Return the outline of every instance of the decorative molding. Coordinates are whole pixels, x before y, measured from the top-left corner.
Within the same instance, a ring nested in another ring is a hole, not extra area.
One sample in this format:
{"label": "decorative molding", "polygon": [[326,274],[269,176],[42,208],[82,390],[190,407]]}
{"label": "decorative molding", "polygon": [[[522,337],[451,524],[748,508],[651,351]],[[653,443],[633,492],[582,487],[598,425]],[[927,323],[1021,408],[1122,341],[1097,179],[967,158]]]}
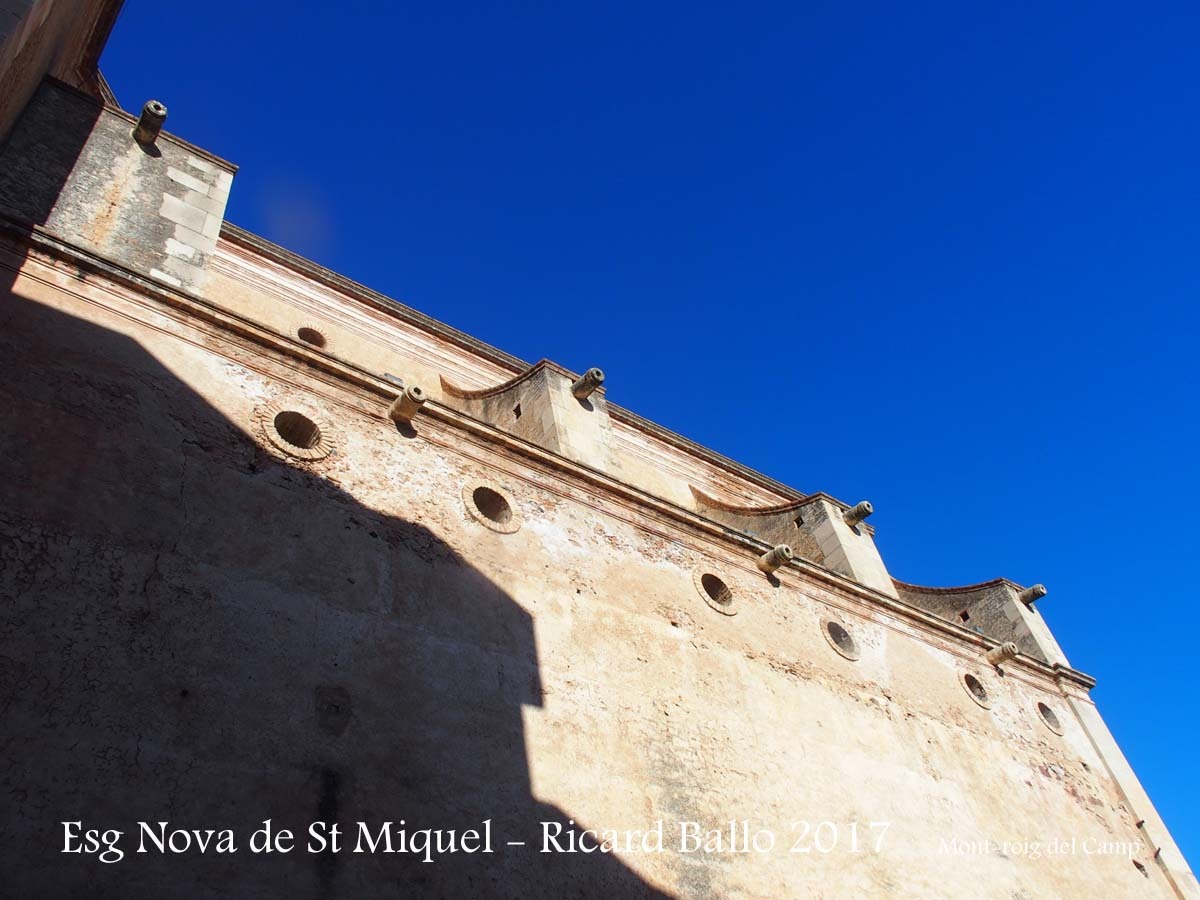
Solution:
{"label": "decorative molding", "polygon": [[[978,705],[985,709],[991,709],[991,705],[990,694],[987,690],[982,678],[975,672],[960,671],[957,679],[970,698]],[[983,697],[978,696],[971,687],[968,678],[973,678],[980,687],[983,692]]]}
{"label": "decorative molding", "polygon": [[1065,730],[1061,720],[1054,709],[1043,701],[1039,701],[1035,707],[1035,711],[1039,720],[1051,731],[1058,735],[1062,736]]}
{"label": "decorative molding", "polygon": [[[394,383],[313,350],[194,296],[148,280],[34,228],[0,228],[15,252],[11,263],[0,259],[0,268],[69,294],[138,325],[194,346],[349,412],[380,420],[386,419],[385,403],[396,396]],[[656,537],[722,560],[723,565],[744,570],[756,580],[761,578],[746,550],[758,555],[771,547],[747,535],[733,532],[701,515],[582,465],[550,453],[462,413],[431,401],[426,404],[424,438],[441,448],[497,472],[611,516]],[[870,620],[908,638],[925,642],[967,663],[977,661],[990,642],[966,628],[874,590],[808,561],[796,560],[778,573],[784,586],[806,600],[824,603],[848,615]],[[1061,664],[1047,664],[1023,655],[1005,670],[1006,675],[1047,693],[1065,697],[1072,690],[1088,691],[1096,685],[1092,676]],[[120,310],[114,303],[129,304],[173,321],[179,328],[171,330]],[[75,293],[59,282],[86,282],[111,301]],[[556,478],[553,488],[527,474],[531,469]],[[47,268],[54,276],[34,274],[30,261]]]}
{"label": "decorative molding", "polygon": [[[255,411],[254,418],[259,434],[272,446],[287,456],[307,461],[315,461],[325,458],[335,451],[336,445],[331,438],[331,428],[320,412],[303,400],[293,402],[289,400],[286,404],[278,401],[266,404]],[[310,447],[304,447],[290,442],[281,435],[277,427],[277,416],[290,412],[300,414],[312,422],[317,430],[317,441]]]}
{"label": "decorative molding", "polygon": [[[698,594],[707,606],[722,615],[731,617],[736,615],[739,611],[739,602],[737,596],[722,578],[707,570],[703,565],[697,565],[692,571],[693,584]],[[717,591],[718,597],[713,596],[709,589]],[[728,598],[727,602],[718,598],[723,596]]]}
{"label": "decorative molding", "polygon": [[[515,501],[510,493],[504,488],[494,483],[474,480],[464,484],[461,494],[467,513],[479,523],[496,532],[503,534],[511,534],[519,530],[522,524],[520,514]],[[482,490],[497,496],[504,502],[505,517],[496,518],[489,515],[479,506],[476,494]]]}
{"label": "decorative molding", "polygon": [[[820,630],[825,639],[832,649],[847,660],[856,661],[861,658],[861,651],[857,641],[850,630],[844,622],[834,618],[820,617]],[[835,628],[843,632],[847,641],[840,643],[830,631]]]}
{"label": "decorative molding", "polygon": [[[392,337],[400,337],[394,326],[397,320],[410,326],[409,335],[416,331],[434,340],[422,342],[425,349],[415,356],[437,360],[435,367],[453,374],[458,385],[483,387],[490,381],[509,378],[528,368],[528,363],[253,234],[226,222],[222,227],[218,250],[212,257],[213,269],[262,287],[286,302],[293,303],[298,295],[335,300],[352,311],[369,309],[375,313],[375,337],[390,324]],[[747,491],[760,491],[778,498],[797,497],[796,490],[610,402],[608,406],[616,439],[636,436],[641,442],[641,452],[631,439],[625,449],[657,466],[662,459],[671,458],[684,467],[675,473],[694,481],[711,472],[716,480],[740,480]],[[471,355],[445,353],[447,343]],[[372,332],[365,329],[358,334],[370,340]],[[284,284],[271,285],[266,273]],[[484,371],[495,373],[485,381]]]}

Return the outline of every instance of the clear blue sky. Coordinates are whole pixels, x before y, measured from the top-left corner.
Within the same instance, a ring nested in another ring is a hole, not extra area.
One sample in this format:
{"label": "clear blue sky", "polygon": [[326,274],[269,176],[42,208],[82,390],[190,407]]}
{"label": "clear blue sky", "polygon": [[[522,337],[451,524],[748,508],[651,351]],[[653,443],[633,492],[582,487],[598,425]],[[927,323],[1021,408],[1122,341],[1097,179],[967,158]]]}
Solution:
{"label": "clear blue sky", "polygon": [[1200,286],[1200,8],[1194,3],[1061,5],[736,3],[457,4],[172,3],[129,0],[101,65],[127,109],[155,96],[170,107],[168,129],[239,164],[228,219],[519,356],[606,369],[610,399],[800,489],[874,501],[878,543],[894,576],[923,584],[959,585],[1002,576],[1050,588],[1041,607],[1073,664],[1100,679],[1094,698],[1193,866],[1200,866],[1196,669],[1200,614],[1196,586],[1198,290]]}

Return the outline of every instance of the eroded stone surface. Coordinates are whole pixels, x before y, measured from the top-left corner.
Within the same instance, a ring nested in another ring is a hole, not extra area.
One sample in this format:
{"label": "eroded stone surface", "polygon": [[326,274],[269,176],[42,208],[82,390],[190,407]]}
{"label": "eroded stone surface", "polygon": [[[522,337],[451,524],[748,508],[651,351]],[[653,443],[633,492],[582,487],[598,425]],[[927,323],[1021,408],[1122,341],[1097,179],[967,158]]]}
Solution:
{"label": "eroded stone surface", "polygon": [[[1126,857],[943,852],[941,841],[1071,834],[1109,841],[1137,841],[1136,821],[1071,706],[1091,707],[1085,693],[1025,670],[982,674],[993,708],[980,709],[958,682],[979,651],[882,610],[854,592],[780,568],[778,586],[764,580],[752,556],[717,536],[680,527],[559,467],[552,458],[520,458],[437,419],[423,419],[419,438],[400,436],[377,400],[312,377],[205,330],[182,312],[135,317],[129,293],[31,259],[3,302],[5,478],[0,480],[4,657],[0,699],[7,716],[2,789],[12,798],[5,851],[25,861],[11,885],[71,892],[93,877],[120,878],[127,895],[266,895],[283,880],[298,892],[350,897],[411,879],[433,894],[562,897],[585,883],[589,894],[699,896],[1112,896],[1170,892],[1155,864],[1144,877]],[[769,854],[635,854],[542,857],[512,850],[425,867],[391,856],[143,857],[118,869],[66,864],[53,852],[60,808],[87,819],[129,826],[138,819],[251,828],[268,815],[280,823],[400,819],[461,828],[488,816],[505,835],[537,841],[536,822],[558,818],[596,827],[644,829],[652,823],[747,821],[776,831],[783,849]],[[315,462],[290,458],[256,433],[255,413],[265,405],[311,408],[332,431],[337,451]],[[791,853],[793,822],[837,822],[844,847],[850,823],[891,822],[878,852]],[[468,481],[502,485],[518,506],[523,527],[507,534],[485,528],[465,511],[458,491]],[[694,592],[695,566],[717,573],[737,596],[738,616],[718,616]],[[830,616],[847,625],[860,654],[853,662],[833,653],[819,627]],[[1061,738],[1038,721],[1036,703],[1054,704],[1065,724]]]}
{"label": "eroded stone surface", "polygon": [[[0,162],[0,388],[0,792],[4,798],[0,883],[11,896],[218,897],[318,896],[683,897],[1200,897],[1195,880],[1087,695],[1091,680],[1069,667],[1025,590],[1004,580],[953,589],[923,588],[890,578],[859,507],[779,485],[608,403],[598,370],[579,378],[546,360],[533,367],[221,223],[234,168],[166,133],[138,144],[132,116],[103,105],[91,57],[116,5],[104,0],[0,0],[0,136],[32,95]],[[241,842],[267,818],[301,835],[311,821],[494,831],[496,853],[439,858],[376,854],[136,855],[118,866],[60,853],[63,818],[131,833],[139,820],[185,828],[234,828]],[[664,832],[662,852],[539,854],[543,821],[570,847],[588,828]],[[768,832],[773,847],[747,854],[738,839]],[[1001,668],[985,665],[995,641],[1011,641]],[[706,851],[679,845],[693,827]]]}

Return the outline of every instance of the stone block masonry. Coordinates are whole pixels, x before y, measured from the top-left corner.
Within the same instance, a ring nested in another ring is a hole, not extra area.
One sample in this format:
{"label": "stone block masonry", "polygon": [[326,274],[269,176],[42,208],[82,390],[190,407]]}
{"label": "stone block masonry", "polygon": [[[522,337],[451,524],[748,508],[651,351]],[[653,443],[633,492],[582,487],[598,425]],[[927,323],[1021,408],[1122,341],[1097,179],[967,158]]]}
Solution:
{"label": "stone block masonry", "polygon": [[62,83],[46,80],[19,121],[0,158],[0,211],[20,220],[41,225],[130,270],[193,293],[203,294],[207,260],[216,248],[235,167],[164,132],[151,144],[142,145],[132,137],[134,121],[130,115],[106,107]]}

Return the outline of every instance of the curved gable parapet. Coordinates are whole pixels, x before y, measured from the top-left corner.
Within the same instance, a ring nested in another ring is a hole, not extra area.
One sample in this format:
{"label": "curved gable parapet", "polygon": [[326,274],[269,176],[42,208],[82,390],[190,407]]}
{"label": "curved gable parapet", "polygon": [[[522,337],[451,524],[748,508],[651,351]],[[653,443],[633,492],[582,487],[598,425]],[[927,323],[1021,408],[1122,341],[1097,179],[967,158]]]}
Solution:
{"label": "curved gable parapet", "polygon": [[577,377],[560,365],[544,359],[502,383],[478,389],[466,389],[440,376],[441,392],[446,403],[501,430],[534,443],[542,448],[606,472],[614,470],[608,410],[602,387],[595,387],[584,399],[574,396],[571,389]]}
{"label": "curved gable parapet", "polygon": [[779,504],[757,507],[738,505],[726,502],[712,496],[693,485],[688,485],[698,511],[713,510],[740,516],[755,517],[783,514],[800,509],[804,505],[810,502],[812,498],[805,496],[799,499]]}
{"label": "curved gable parapet", "polygon": [[1014,642],[1022,653],[1044,662],[1070,665],[1040,615],[1033,607],[1033,601],[1045,595],[1045,587],[1039,584],[1026,588],[1006,578],[996,578],[976,584],[952,587],[923,586],[892,579],[898,596],[903,600],[927,612],[1000,642]]}
{"label": "curved gable parapet", "polygon": [[548,361],[542,360],[512,378],[497,385],[478,389],[470,389],[461,387],[449,381],[444,375],[440,377],[441,388],[445,397],[462,400],[484,400],[502,396],[534,377],[539,371],[547,366]]}
{"label": "curved gable parapet", "polygon": [[893,577],[892,581],[898,591],[903,594],[957,595],[962,594],[970,594],[1003,585],[1007,585],[1019,591],[1021,589],[1017,584],[1005,578],[997,578],[975,584],[960,586],[939,587],[918,585],[902,581]]}
{"label": "curved gable parapet", "polygon": [[[689,485],[689,489],[693,497],[696,511],[755,520],[762,520],[778,517],[794,523],[797,516],[802,516],[805,508],[822,501],[843,513],[852,509],[851,505],[823,492],[803,495],[798,499],[782,503],[762,506],[749,506],[734,504],[716,498],[694,485]],[[863,523],[856,526],[861,530],[873,536],[875,530],[871,525]]]}
{"label": "curved gable parapet", "polygon": [[740,506],[715,498],[694,485],[689,485],[693,498],[695,511],[729,528],[742,532],[771,546],[787,545],[801,558],[854,579],[864,585],[894,596],[896,591],[873,542],[873,528],[848,517],[852,507],[826,494],[816,493],[783,503],[763,506]]}

